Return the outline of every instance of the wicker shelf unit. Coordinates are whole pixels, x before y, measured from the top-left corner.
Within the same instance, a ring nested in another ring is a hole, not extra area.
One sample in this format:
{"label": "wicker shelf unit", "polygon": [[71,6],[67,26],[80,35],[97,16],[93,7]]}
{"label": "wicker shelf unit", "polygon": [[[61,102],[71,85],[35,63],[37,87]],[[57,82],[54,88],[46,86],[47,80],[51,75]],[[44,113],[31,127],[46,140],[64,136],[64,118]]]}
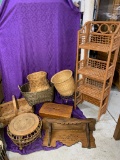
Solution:
{"label": "wicker shelf unit", "polygon": [[[76,58],[76,74],[75,85],[76,83],[75,90],[75,97],[74,106],[75,108],[77,104],[84,102],[82,101],[87,101],[99,107],[98,120],[100,119],[101,115],[105,113],[107,109],[108,101],[109,96],[113,79],[114,72],[118,55],[119,48],[120,44],[120,24],[119,22],[103,21],[88,21],[82,28],[82,29],[78,31],[77,55]],[[99,51],[106,55],[107,58],[104,60],[89,58],[89,52],[90,50]],[[81,52],[84,53],[84,57],[81,61]]]}

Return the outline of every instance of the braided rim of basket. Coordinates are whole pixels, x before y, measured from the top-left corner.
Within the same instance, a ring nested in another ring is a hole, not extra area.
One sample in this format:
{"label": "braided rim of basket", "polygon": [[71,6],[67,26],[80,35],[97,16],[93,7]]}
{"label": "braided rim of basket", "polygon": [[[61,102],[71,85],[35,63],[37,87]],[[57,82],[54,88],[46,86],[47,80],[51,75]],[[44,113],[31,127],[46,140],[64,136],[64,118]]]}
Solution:
{"label": "braided rim of basket", "polygon": [[38,76],[39,75],[40,76],[41,74],[41,77],[46,76],[48,74],[44,71],[38,71],[40,72],[35,72],[28,75],[27,76],[28,81],[29,80],[33,79],[37,79],[34,77],[35,78],[32,77],[31,79],[31,76],[36,76],[34,75]]}
{"label": "braided rim of basket", "polygon": [[[72,75],[72,71],[70,70],[63,70],[61,71],[56,73],[56,74],[52,76],[51,81],[53,84],[59,84],[66,81],[70,79]],[[53,81],[55,80],[52,80],[58,75],[62,73],[62,72],[66,72],[66,71],[70,73],[71,73],[69,77],[65,80],[64,81],[58,82],[57,83]]]}
{"label": "braided rim of basket", "polygon": [[[23,92],[22,89],[21,89],[23,85],[27,85],[28,84],[29,86],[29,82],[22,85],[22,86],[18,85],[19,90],[23,93],[33,93],[31,94],[35,93],[35,94],[40,92],[40,93],[44,92],[43,93],[53,87],[53,84],[49,84],[49,88],[48,88],[45,90],[34,92],[27,91]],[[48,82],[49,82],[49,81],[48,80]]]}

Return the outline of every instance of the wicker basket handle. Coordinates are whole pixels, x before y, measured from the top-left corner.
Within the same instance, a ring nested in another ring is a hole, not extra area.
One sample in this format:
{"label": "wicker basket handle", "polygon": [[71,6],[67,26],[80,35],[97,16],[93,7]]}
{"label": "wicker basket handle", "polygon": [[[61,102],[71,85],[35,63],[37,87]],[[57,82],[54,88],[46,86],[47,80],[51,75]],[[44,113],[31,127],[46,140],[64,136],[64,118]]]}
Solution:
{"label": "wicker basket handle", "polygon": [[14,112],[16,116],[18,112],[18,108],[16,99],[14,95],[12,97],[13,107],[14,105]]}
{"label": "wicker basket handle", "polygon": [[21,87],[22,86],[18,85],[19,90],[21,91]]}

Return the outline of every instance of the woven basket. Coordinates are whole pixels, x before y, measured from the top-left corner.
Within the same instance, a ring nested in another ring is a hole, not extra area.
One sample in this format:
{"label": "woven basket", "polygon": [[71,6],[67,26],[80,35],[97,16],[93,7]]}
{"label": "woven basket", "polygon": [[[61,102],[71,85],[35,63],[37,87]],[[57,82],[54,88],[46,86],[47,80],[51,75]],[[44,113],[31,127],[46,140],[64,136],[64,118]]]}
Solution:
{"label": "woven basket", "polygon": [[25,98],[26,100],[29,104],[31,106],[44,102],[52,102],[54,97],[54,87],[51,83],[50,85],[51,86],[47,89],[43,91],[34,92],[30,92],[30,87],[29,83],[27,83],[21,86],[18,86],[19,89],[22,94]]}
{"label": "woven basket", "polygon": [[29,82],[30,87],[30,91],[33,92],[41,91],[45,90],[49,88],[49,85],[46,77],[47,75],[47,73],[43,71],[39,71],[41,72],[35,72],[31,74],[28,75],[27,78]]}
{"label": "woven basket", "polygon": [[29,105],[25,99],[26,98],[17,99],[16,100],[14,96],[12,96],[12,101],[10,101],[6,103],[0,105],[0,123],[3,127],[7,125],[8,125],[8,124],[12,119],[18,115],[25,113],[31,113],[33,112],[33,108],[30,106]]}
{"label": "woven basket", "polygon": [[72,76],[72,71],[70,70],[65,70],[61,71],[55,74],[51,79],[51,81],[54,85],[56,89],[59,93],[60,95],[65,96],[69,96],[73,95],[75,89],[75,85],[74,80]]}

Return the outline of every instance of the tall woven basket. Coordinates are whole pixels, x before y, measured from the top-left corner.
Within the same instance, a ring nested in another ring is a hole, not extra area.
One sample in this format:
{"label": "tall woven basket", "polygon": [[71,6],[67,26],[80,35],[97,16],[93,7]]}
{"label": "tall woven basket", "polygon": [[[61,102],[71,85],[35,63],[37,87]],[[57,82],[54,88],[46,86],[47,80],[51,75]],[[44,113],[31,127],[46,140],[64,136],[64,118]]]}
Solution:
{"label": "tall woven basket", "polygon": [[29,82],[30,87],[30,91],[33,92],[42,91],[48,89],[49,87],[48,81],[46,77],[47,77],[47,73],[43,71],[38,71],[40,72],[35,72],[31,74],[28,75],[27,78]]}
{"label": "tall woven basket", "polygon": [[54,88],[53,84],[48,84],[50,85],[49,88],[43,91],[34,92],[30,92],[30,87],[29,83],[27,83],[21,86],[19,85],[18,87],[20,91],[25,98],[29,105],[31,106],[44,102],[52,102],[54,98]]}
{"label": "tall woven basket", "polygon": [[65,96],[69,96],[73,95],[75,89],[75,85],[74,80],[72,76],[72,71],[70,70],[64,70],[59,72],[54,75],[53,76],[51,79],[51,81],[54,85],[56,89],[59,93],[60,95]]}

